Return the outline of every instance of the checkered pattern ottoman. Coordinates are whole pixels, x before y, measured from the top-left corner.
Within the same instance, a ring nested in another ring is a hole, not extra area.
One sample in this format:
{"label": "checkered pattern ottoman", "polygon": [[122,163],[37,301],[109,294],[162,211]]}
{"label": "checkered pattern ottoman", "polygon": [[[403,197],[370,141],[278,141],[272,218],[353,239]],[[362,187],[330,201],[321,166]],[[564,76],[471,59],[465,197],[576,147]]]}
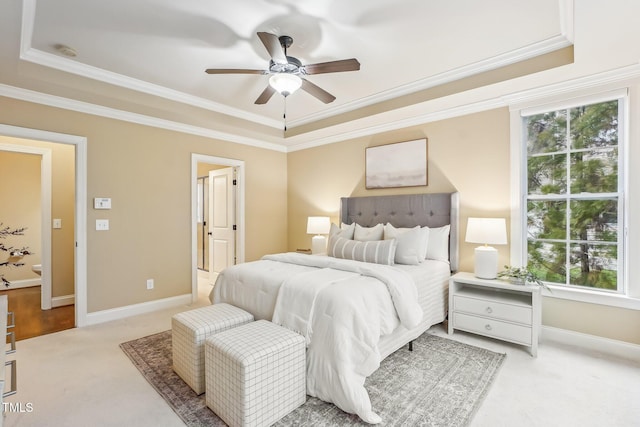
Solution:
{"label": "checkered pattern ottoman", "polygon": [[230,426],[266,426],[272,424],[301,405],[306,401],[306,368],[305,339],[300,335],[263,319],[210,337],[205,341],[205,357],[206,405]]}
{"label": "checkered pattern ottoman", "polygon": [[204,342],[207,337],[234,327],[245,324],[254,320],[251,314],[241,309],[225,303],[221,303],[176,314],[172,319],[172,344],[173,370],[198,394],[202,394],[205,390],[204,369],[205,365],[204,352]]}

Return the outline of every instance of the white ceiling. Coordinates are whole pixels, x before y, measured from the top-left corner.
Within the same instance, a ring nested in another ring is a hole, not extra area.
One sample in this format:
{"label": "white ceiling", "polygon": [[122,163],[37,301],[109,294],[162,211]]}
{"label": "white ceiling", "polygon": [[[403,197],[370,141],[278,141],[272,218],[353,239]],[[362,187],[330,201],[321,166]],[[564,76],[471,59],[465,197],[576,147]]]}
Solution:
{"label": "white ceiling", "polygon": [[[269,55],[255,34],[259,31],[291,36],[295,40],[288,53],[307,64],[356,57],[361,64],[361,71],[307,76],[309,80],[336,96],[335,102],[326,105],[301,90],[286,98],[287,120],[290,129],[339,115],[416,91],[553,51],[572,43],[567,32],[570,20],[563,0],[395,0],[237,0],[231,1],[213,0],[25,0],[21,8],[18,1],[5,2],[0,8],[3,30],[0,72],[7,84],[98,105],[259,139],[261,133],[269,143],[288,145],[282,133],[284,98],[276,94],[265,106],[253,104],[267,84],[268,75],[207,75],[206,68],[268,68]],[[75,58],[65,57],[55,48],[62,43],[78,51]]]}

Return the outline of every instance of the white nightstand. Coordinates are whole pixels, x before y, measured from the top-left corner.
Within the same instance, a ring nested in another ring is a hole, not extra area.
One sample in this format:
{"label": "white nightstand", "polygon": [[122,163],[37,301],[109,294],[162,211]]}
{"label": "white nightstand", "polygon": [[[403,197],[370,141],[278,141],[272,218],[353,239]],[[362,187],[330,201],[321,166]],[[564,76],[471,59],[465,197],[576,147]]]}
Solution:
{"label": "white nightstand", "polygon": [[452,334],[455,329],[461,330],[519,344],[530,346],[532,356],[537,357],[538,339],[541,321],[541,294],[540,287],[535,285],[518,285],[499,280],[489,280],[476,278],[472,273],[459,272],[450,278],[449,291],[449,310],[448,333]]}

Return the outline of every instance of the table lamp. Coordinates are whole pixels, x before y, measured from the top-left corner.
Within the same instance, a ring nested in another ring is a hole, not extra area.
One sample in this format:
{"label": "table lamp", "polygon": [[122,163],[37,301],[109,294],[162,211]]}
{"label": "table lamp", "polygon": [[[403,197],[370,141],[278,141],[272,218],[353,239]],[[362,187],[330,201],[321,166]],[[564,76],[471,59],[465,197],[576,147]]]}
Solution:
{"label": "table lamp", "polygon": [[495,279],[497,275],[498,263],[498,251],[489,245],[493,244],[498,245],[507,244],[506,223],[505,218],[468,218],[465,241],[472,243],[479,243],[484,245],[476,247],[475,252],[475,266],[474,273],[476,277],[483,279]]}
{"label": "table lamp", "polygon": [[330,230],[330,217],[310,216],[307,223],[307,234],[314,234],[312,241],[312,254],[321,254],[326,253],[326,238],[323,234],[328,234]]}

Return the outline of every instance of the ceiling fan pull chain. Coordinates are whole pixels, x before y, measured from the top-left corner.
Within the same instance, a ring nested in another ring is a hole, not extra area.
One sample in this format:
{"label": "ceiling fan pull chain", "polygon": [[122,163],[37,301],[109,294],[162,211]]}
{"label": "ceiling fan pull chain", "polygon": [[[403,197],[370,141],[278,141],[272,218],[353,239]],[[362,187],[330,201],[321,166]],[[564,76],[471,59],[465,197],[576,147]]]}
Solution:
{"label": "ceiling fan pull chain", "polygon": [[285,95],[284,100],[284,111],[283,115],[284,125],[284,129],[285,133],[287,131],[286,118],[286,110],[287,102],[287,98]]}

